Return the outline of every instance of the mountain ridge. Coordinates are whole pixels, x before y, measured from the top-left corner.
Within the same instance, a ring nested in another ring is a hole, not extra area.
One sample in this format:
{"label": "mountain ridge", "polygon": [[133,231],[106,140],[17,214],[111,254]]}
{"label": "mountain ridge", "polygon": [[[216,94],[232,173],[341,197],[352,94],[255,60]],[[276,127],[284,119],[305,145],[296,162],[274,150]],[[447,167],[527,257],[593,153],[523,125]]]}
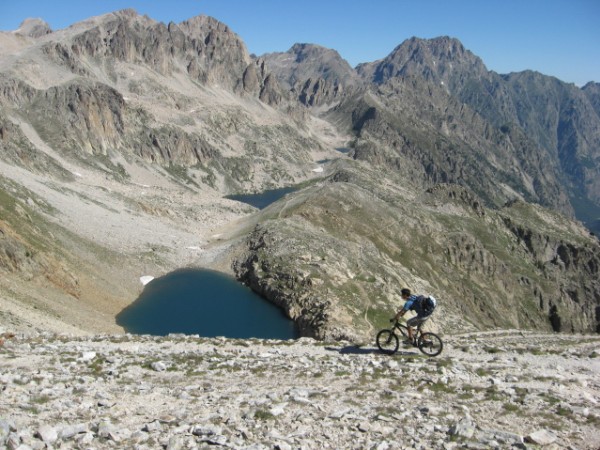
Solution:
{"label": "mountain ridge", "polygon": [[[548,154],[551,162],[544,172],[555,179],[555,186],[566,185],[565,193],[560,194],[563,212],[572,214],[573,205],[568,206],[568,198],[585,197],[597,205],[598,189],[596,185],[598,152],[600,137],[600,122],[592,93],[593,83],[585,90],[551,77],[531,71],[500,75],[488,70],[480,59],[465,48],[457,39],[446,37],[429,39],[412,38],[399,45],[386,57],[372,63],[362,63],[355,70],[362,78],[381,86],[392,80],[401,80],[416,77],[437,84],[451,96],[467,105],[498,129],[511,130],[511,123],[524,130],[534,145],[539,146],[541,151]],[[593,222],[587,219],[587,211],[574,202],[577,214],[593,227]],[[548,155],[540,155],[537,159],[547,159]],[[597,215],[600,211],[596,205],[593,209]],[[586,117],[582,121],[576,117]],[[570,140],[563,136],[573,136]],[[574,136],[586,136],[581,139]]]}

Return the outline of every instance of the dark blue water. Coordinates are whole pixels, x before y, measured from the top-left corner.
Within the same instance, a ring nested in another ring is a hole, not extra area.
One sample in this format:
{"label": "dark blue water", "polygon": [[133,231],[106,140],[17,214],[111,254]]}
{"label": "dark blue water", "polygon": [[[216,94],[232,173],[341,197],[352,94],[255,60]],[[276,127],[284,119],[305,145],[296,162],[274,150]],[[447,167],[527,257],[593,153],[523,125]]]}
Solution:
{"label": "dark blue water", "polygon": [[573,196],[570,199],[574,209],[576,217],[592,232],[597,236],[600,236],[600,207],[596,206],[594,203],[587,199],[582,197]]}
{"label": "dark blue water", "polygon": [[249,204],[259,209],[263,209],[272,203],[278,200],[287,194],[298,189],[297,187],[286,187],[277,189],[264,191],[256,194],[243,194],[226,196],[226,198]]}
{"label": "dark blue water", "polygon": [[233,278],[219,272],[196,269],[181,269],[154,280],[147,284],[139,298],[117,316],[117,323],[131,334],[146,334],[163,336],[172,333],[195,334],[205,337],[223,336],[233,338],[294,339],[299,337],[294,323],[285,316],[282,310],[259,296]]}

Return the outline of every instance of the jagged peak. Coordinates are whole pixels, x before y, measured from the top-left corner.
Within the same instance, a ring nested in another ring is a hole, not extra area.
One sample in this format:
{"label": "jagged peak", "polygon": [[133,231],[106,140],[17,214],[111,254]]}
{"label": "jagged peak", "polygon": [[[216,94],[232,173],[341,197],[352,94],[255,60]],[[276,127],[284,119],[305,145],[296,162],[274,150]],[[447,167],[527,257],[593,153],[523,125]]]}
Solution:
{"label": "jagged peak", "polygon": [[316,80],[321,78],[335,84],[341,84],[347,86],[354,86],[360,83],[355,71],[349,64],[336,50],[310,43],[296,43],[286,52],[269,53],[262,56],[281,83],[289,88],[299,83],[304,83],[309,79]]}
{"label": "jagged peak", "polygon": [[581,88],[585,90],[588,89],[600,89],[600,83],[598,82],[593,81],[589,81]]}
{"label": "jagged peak", "polygon": [[443,60],[458,61],[464,58],[476,61],[483,65],[481,59],[465,48],[461,41],[456,38],[445,36],[428,39],[413,37],[403,42],[394,49],[386,59],[394,59],[398,58],[406,60],[409,59],[415,59],[419,52],[423,52],[423,56],[427,55],[435,58],[438,60]]}
{"label": "jagged peak", "polygon": [[456,38],[448,36],[441,36],[433,38],[421,38],[413,36],[399,44],[391,53],[392,54],[403,47],[415,47],[417,46],[435,49],[440,49],[444,48],[456,52],[464,52],[466,49],[460,40]]}
{"label": "jagged peak", "polygon": [[484,74],[488,72],[482,60],[470,51],[456,38],[445,36],[428,39],[413,37],[401,43],[386,57],[377,61],[358,65],[356,69],[361,76],[377,83],[384,83],[390,78],[412,74],[419,74],[429,80],[449,82],[450,73],[458,71],[466,71],[473,73]]}
{"label": "jagged peak", "polygon": [[146,15],[141,15],[134,9],[130,8],[115,11],[108,13],[96,16],[90,18],[73,24],[63,30],[59,30],[57,33],[59,39],[63,39],[67,36],[74,36],[99,27],[102,28],[111,28],[115,22],[118,23],[128,23],[130,24],[136,22],[145,27],[151,26],[157,24],[158,22]]}
{"label": "jagged peak", "polygon": [[113,15],[120,17],[129,18],[135,18],[139,16],[138,12],[135,9],[131,8],[125,8],[127,9],[118,10],[114,12],[113,11]]}
{"label": "jagged peak", "polygon": [[198,15],[184,21],[179,24],[180,27],[184,29],[193,34],[195,30],[196,31],[202,30],[203,31],[215,29],[221,32],[235,34],[227,25],[211,16],[203,15]]}
{"label": "jagged peak", "polygon": [[101,15],[95,17],[90,19],[100,23],[117,19],[126,21],[131,22],[144,19],[144,20],[150,22],[155,23],[157,22],[145,15],[140,15],[135,9],[131,8],[126,8],[128,9],[123,9]]}
{"label": "jagged peak", "polygon": [[52,33],[52,30],[48,24],[43,19],[39,18],[27,18],[21,23],[19,27],[14,33],[27,36],[34,38],[36,38]]}
{"label": "jagged peak", "polygon": [[317,55],[324,54],[338,58],[343,60],[340,54],[335,49],[331,49],[317,44],[309,43],[295,43],[288,51],[287,53],[292,53],[297,55],[297,58],[302,58],[297,62],[299,62],[303,59],[312,55]]}
{"label": "jagged peak", "polygon": [[553,76],[544,74],[538,71],[527,69],[522,71],[516,72],[512,72],[508,74],[502,75],[505,80],[510,81],[518,81],[523,82],[538,83],[542,85],[547,85],[552,84],[557,86],[561,85],[564,86],[572,83],[566,83]]}
{"label": "jagged peak", "polygon": [[352,67],[349,64],[339,53],[337,50],[312,43],[295,43],[285,52],[273,52],[262,55],[261,58],[268,60],[272,63],[275,59],[282,58],[287,58],[290,54],[295,57],[294,63],[297,64],[316,59],[325,59],[330,61],[334,61],[349,71],[353,71]]}

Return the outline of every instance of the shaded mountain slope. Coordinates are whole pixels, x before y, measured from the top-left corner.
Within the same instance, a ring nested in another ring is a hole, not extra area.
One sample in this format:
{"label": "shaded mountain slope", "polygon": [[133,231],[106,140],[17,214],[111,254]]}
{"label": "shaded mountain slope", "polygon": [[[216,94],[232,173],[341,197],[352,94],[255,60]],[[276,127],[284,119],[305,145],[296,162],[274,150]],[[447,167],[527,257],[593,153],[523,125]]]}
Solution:
{"label": "shaded mountain slope", "polygon": [[491,206],[500,206],[510,199],[521,198],[546,205],[568,214],[572,211],[567,195],[557,176],[555,162],[517,127],[496,128],[472,109],[446,93],[444,89],[412,77],[392,79],[371,92],[349,98],[326,114],[330,120],[346,123],[357,136],[353,144],[353,156],[357,159],[366,160],[388,170],[394,170],[411,179],[415,185],[426,187],[439,182],[460,184],[471,188]]}

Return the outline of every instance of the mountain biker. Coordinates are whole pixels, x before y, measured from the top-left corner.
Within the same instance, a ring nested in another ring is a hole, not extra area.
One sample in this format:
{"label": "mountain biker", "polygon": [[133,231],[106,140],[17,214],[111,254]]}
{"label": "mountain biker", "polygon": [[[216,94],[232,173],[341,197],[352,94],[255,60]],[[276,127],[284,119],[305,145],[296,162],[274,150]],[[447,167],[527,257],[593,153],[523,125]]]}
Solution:
{"label": "mountain biker", "polygon": [[[413,310],[417,313],[417,315],[408,320],[406,324],[409,337],[409,342],[414,345],[413,331],[413,327],[420,326],[428,320],[431,316],[435,307],[435,300],[432,296],[412,295],[410,289],[404,288],[401,291],[401,296],[405,302],[402,308],[396,314],[392,321],[398,321],[400,317],[404,316],[408,311]],[[427,308],[425,300],[429,298],[433,299],[433,307]]]}

